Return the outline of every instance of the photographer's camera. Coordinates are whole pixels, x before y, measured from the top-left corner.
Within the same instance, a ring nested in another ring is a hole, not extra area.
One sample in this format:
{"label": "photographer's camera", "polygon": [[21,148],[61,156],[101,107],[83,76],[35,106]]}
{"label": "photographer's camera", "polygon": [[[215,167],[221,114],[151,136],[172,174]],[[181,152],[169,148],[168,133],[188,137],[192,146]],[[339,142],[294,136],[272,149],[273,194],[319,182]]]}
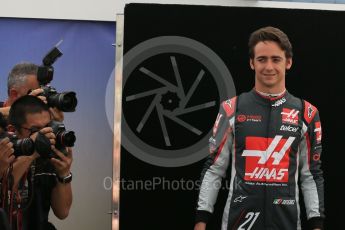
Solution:
{"label": "photographer's camera", "polygon": [[13,153],[15,157],[24,156],[29,156],[33,154],[35,150],[35,146],[33,141],[31,138],[27,138],[19,139],[16,135],[7,133],[8,132],[3,132],[0,136],[0,140],[7,137],[13,145],[12,147],[14,151],[14,153]]}
{"label": "photographer's camera", "polygon": [[49,107],[55,107],[60,110],[64,112],[74,112],[77,105],[76,93],[72,91],[58,93],[55,88],[48,85],[53,79],[54,70],[53,65],[56,60],[64,54],[60,51],[56,46],[48,52],[42,61],[43,65],[38,67],[37,78],[40,85],[44,92],[39,96],[46,96]]}
{"label": "photographer's camera", "polygon": [[76,93],[72,91],[60,93],[57,92],[56,89],[50,86],[42,86],[43,92],[40,96],[45,96],[47,99],[48,105],[51,107],[55,107],[60,110],[64,112],[74,112],[77,105],[77,102]]}
{"label": "photographer's camera", "polygon": [[[55,148],[62,152],[62,153],[66,154],[66,147],[73,147],[76,140],[76,135],[75,137],[74,131],[67,131],[63,123],[55,121],[51,121],[48,126],[52,128],[55,135]],[[38,134],[35,141],[35,149],[40,156],[40,157],[49,159],[53,157],[57,158],[56,154],[52,151],[50,142],[48,138],[44,135],[39,132],[38,133]]]}

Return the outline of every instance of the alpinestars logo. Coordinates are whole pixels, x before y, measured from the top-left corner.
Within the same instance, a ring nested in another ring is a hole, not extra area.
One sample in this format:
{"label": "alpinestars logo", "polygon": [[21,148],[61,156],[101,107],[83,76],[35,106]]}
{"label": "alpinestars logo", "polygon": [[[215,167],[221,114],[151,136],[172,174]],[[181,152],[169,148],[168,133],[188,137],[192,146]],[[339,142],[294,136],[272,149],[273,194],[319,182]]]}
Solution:
{"label": "alpinestars logo", "polygon": [[298,125],[298,115],[299,111],[294,109],[283,108],[283,112],[281,112],[282,116],[282,122],[285,123],[296,125]]}
{"label": "alpinestars logo", "polygon": [[233,100],[229,99],[225,101],[225,105],[226,105],[230,108],[228,109],[232,109],[232,101]]}
{"label": "alpinestars logo", "polygon": [[247,199],[247,196],[243,196],[241,195],[237,197],[234,199],[235,204],[236,202],[240,202],[241,203],[246,197]]}
{"label": "alpinestars logo", "polygon": [[288,139],[284,139],[282,135],[278,135],[273,138],[253,137],[246,137],[246,149],[241,155],[246,157],[245,164],[245,180],[248,181],[281,182],[288,182],[289,154],[291,146],[296,137],[289,137]]}
{"label": "alpinestars logo", "polygon": [[314,111],[314,110],[310,104],[308,107],[308,117],[311,118]]}

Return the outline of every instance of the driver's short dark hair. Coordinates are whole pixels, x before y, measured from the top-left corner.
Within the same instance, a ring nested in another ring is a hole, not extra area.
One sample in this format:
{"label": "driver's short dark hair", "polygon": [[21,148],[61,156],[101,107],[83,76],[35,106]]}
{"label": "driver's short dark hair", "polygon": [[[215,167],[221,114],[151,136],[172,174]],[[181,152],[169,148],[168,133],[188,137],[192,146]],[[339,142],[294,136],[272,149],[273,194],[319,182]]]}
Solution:
{"label": "driver's short dark hair", "polygon": [[255,46],[260,42],[271,41],[276,42],[279,46],[285,53],[285,57],[288,58],[292,58],[293,54],[292,50],[292,46],[287,35],[284,32],[277,28],[271,26],[267,26],[259,29],[253,32],[250,36],[248,44],[249,50],[249,56],[252,60],[253,59],[255,55],[254,50]]}

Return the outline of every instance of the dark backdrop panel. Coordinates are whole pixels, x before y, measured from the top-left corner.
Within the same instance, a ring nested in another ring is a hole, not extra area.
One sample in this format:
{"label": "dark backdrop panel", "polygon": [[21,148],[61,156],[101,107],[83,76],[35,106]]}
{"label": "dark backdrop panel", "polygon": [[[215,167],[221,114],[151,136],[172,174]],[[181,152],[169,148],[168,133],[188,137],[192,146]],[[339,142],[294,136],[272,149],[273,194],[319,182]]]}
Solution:
{"label": "dark backdrop panel", "polygon": [[[293,45],[294,51],[293,68],[287,73],[287,88],[293,94],[309,101],[319,108],[320,113],[323,124],[323,142],[324,150],[322,156],[326,190],[325,194],[327,215],[326,225],[327,229],[336,229],[340,224],[339,212],[342,194],[339,189],[344,173],[341,169],[341,165],[344,159],[342,147],[342,116],[340,112],[345,97],[341,94],[345,90],[344,85],[340,83],[345,75],[344,62],[345,42],[345,12],[309,10],[226,7],[132,4],[125,8],[125,28],[124,47],[125,53],[143,41],[160,36],[180,36],[190,38],[200,42],[212,49],[223,61],[231,72],[238,94],[251,89],[254,84],[254,75],[248,64],[248,52],[247,43],[250,33],[260,27],[270,25],[280,28],[288,34]],[[120,224],[122,230],[131,229],[192,229],[194,224],[194,213],[198,192],[196,188],[189,189],[184,188],[172,189],[161,185],[156,187],[140,188],[122,187]],[[131,183],[142,180],[153,180],[153,178],[169,181],[198,181],[204,160],[186,166],[169,168],[156,166],[145,163],[132,156],[126,149],[122,148],[122,159],[121,176],[123,180]],[[222,188],[214,215],[208,229],[219,229],[220,225],[223,206],[228,192]],[[202,113],[199,118],[206,123],[215,120],[216,113],[214,109],[210,109],[208,113]],[[131,112],[134,116],[139,112],[134,109],[128,109],[125,99],[128,95],[125,84],[124,95],[124,112],[127,120]],[[204,94],[215,95],[220,100],[226,99],[220,97],[215,87],[204,89]],[[167,72],[166,66],[158,62],[152,68],[159,73]],[[176,129],[174,135],[179,136],[180,132]],[[142,107],[150,105],[143,101]],[[137,89],[143,85],[138,81]],[[158,135],[156,141],[159,146]],[[336,203],[339,207],[334,209]],[[151,130],[150,134],[155,135]]]}

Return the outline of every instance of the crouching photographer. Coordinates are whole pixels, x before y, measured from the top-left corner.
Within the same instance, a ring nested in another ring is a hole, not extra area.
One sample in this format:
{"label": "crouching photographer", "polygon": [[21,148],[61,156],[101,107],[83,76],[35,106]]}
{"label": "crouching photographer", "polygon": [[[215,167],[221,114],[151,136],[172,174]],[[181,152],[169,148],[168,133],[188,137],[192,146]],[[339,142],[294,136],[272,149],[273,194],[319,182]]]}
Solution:
{"label": "crouching photographer", "polygon": [[[10,141],[10,139],[8,138],[1,138],[1,136],[4,132],[5,133],[6,126],[7,124],[1,112],[0,114],[0,185],[1,185],[2,179],[10,165],[14,160],[15,158],[13,154],[14,151],[12,147],[13,145]],[[1,205],[1,200],[2,198],[0,195],[0,203]],[[1,195],[1,190],[0,193]]]}
{"label": "crouching photographer", "polygon": [[[32,153],[21,154],[17,153],[17,157],[11,169],[12,177],[11,183],[8,183],[10,187],[9,201],[6,205],[12,230],[46,230],[55,228],[48,220],[50,208],[52,209],[56,217],[63,219],[67,217],[72,203],[72,191],[71,184],[72,176],[71,172],[72,156],[72,150],[69,146],[73,146],[75,139],[74,133],[65,131],[61,123],[56,124],[52,123],[52,117],[48,105],[38,98],[30,95],[26,95],[19,98],[13,103],[9,112],[8,120],[10,124],[8,130],[14,132],[16,141],[22,141],[28,138],[34,143],[34,148]],[[59,136],[59,142],[55,137]],[[23,150],[23,145],[19,149]]]}

